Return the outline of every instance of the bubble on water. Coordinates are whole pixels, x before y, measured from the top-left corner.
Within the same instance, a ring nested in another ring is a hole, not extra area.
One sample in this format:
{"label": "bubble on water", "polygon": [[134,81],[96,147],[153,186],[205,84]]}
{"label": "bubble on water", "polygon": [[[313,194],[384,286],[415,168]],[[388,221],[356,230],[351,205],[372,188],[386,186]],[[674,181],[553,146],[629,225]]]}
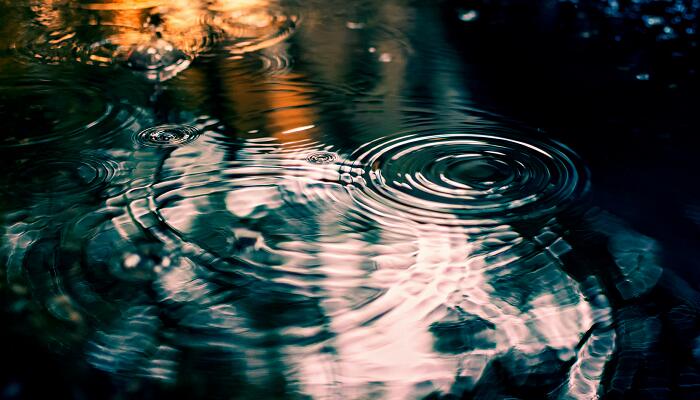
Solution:
{"label": "bubble on water", "polygon": [[166,80],[188,67],[190,63],[188,56],[180,50],[175,48],[171,43],[161,39],[157,39],[149,43],[138,45],[129,52],[127,60],[127,65],[133,69],[144,73],[146,77],[152,80]]}
{"label": "bubble on water", "polygon": [[152,127],[144,130],[138,133],[135,137],[136,142],[142,145],[154,147],[159,147],[178,146],[186,144],[195,140],[199,135],[198,129],[192,126],[186,125],[180,125],[169,124]]}

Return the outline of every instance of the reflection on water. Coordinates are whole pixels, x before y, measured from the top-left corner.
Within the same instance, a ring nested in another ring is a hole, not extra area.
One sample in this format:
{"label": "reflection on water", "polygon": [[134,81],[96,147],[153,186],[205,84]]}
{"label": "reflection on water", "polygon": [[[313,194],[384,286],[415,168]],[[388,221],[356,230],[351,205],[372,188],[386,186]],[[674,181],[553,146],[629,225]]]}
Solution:
{"label": "reflection on water", "polygon": [[[0,200],[3,318],[11,323],[12,338],[50,349],[42,358],[58,357],[60,388],[72,398],[130,397],[241,398],[578,398],[697,394],[697,309],[700,298],[691,286],[663,267],[662,245],[589,203],[592,179],[584,161],[571,149],[536,130],[481,110],[464,84],[465,68],[445,38],[438,7],[394,1],[325,2],[108,0],[2,3],[6,51],[0,58],[0,116],[2,120]],[[37,398],[44,371],[26,374],[17,359],[0,381],[0,398]],[[463,23],[476,23],[489,14],[461,7],[455,15]]]}
{"label": "reflection on water", "polygon": [[21,12],[30,14],[30,20],[18,31],[22,35],[11,39],[11,46],[29,58],[47,63],[61,63],[76,61],[92,65],[108,66],[116,64],[123,64],[152,80],[166,80],[188,67],[191,61],[202,53],[215,47],[233,56],[265,48],[283,40],[293,31],[298,17],[290,10],[284,10],[273,0],[230,1],[226,0],[194,2],[180,0],[86,1],[53,0],[49,1],[30,1],[22,5]]}

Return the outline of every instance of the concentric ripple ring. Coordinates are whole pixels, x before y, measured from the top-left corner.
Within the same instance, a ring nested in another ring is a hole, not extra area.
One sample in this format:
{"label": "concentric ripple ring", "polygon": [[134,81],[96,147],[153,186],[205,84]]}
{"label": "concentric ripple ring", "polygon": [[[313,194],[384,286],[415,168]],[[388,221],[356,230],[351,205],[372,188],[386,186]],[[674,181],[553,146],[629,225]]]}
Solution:
{"label": "concentric ripple ring", "polygon": [[347,183],[354,199],[363,212],[387,221],[405,220],[420,223],[454,226],[481,226],[506,223],[516,220],[544,217],[563,209],[587,190],[588,175],[575,154],[565,147],[553,142],[534,141],[528,138],[495,134],[466,132],[439,134],[410,134],[391,137],[371,142],[359,149],[346,164],[343,181]]}
{"label": "concentric ripple ring", "polygon": [[[120,101],[101,94],[97,88],[87,84],[80,86],[67,80],[24,79],[12,81],[3,76],[0,80],[0,118],[4,121],[3,134],[0,138],[0,148],[10,148],[36,145],[51,142],[62,142],[77,138],[83,143],[98,139],[103,140],[117,133],[126,127],[137,123],[140,113],[138,109],[124,101]],[[99,131],[99,137],[91,135]]]}
{"label": "concentric ripple ring", "polygon": [[[152,81],[166,81],[186,69],[195,58],[222,49],[226,55],[235,58],[273,46],[289,38],[296,30],[300,16],[276,2],[262,6],[251,3],[210,1],[203,8],[188,6],[188,2],[140,1],[129,4],[113,1],[100,2],[86,2],[76,5],[70,2],[32,7],[27,13],[32,19],[25,32],[12,42],[12,46],[22,58],[32,62],[40,61],[49,64],[60,64],[72,61],[103,67],[124,66]],[[290,62],[285,57],[265,55],[262,61],[265,69],[281,69]]]}
{"label": "concentric ripple ring", "polygon": [[85,153],[79,155],[69,156],[51,155],[42,160],[36,161],[32,159],[28,159],[18,164],[15,168],[7,173],[10,180],[16,184],[10,192],[15,195],[20,196],[63,198],[81,197],[93,192],[105,189],[109,184],[114,183],[123,172],[118,162],[96,154]]}
{"label": "concentric ripple ring", "polygon": [[335,154],[327,152],[313,152],[307,156],[307,161],[312,164],[317,164],[321,165],[328,164],[335,162],[336,158]]}
{"label": "concentric ripple ring", "polygon": [[199,135],[199,131],[194,127],[187,125],[181,125],[167,124],[148,128],[138,133],[135,138],[136,143],[146,146],[157,147],[179,146],[186,144],[196,139]]}

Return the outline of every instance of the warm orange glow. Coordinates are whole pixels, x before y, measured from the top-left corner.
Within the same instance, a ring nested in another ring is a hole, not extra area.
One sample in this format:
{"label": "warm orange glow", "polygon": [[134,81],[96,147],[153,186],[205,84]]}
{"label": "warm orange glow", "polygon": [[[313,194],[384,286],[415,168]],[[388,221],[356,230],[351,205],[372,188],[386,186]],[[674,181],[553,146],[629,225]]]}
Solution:
{"label": "warm orange glow", "polygon": [[[232,54],[240,54],[268,47],[286,38],[289,32],[277,34],[289,17],[276,14],[267,0],[199,2],[183,0],[106,0],[81,2],[76,5],[59,1],[46,1],[33,6],[35,21],[46,27],[49,40],[61,42],[71,41],[81,48],[106,46],[110,48],[109,54],[96,50],[98,54],[80,60],[100,64],[108,64],[125,58],[131,49],[148,44],[157,39],[170,43],[174,48],[193,58],[209,48],[213,43],[223,42],[225,47],[230,47],[225,43],[236,43],[228,49]],[[95,37],[72,36],[84,26],[94,27],[95,31],[88,34]],[[76,10],[84,10],[89,13],[78,14]]]}

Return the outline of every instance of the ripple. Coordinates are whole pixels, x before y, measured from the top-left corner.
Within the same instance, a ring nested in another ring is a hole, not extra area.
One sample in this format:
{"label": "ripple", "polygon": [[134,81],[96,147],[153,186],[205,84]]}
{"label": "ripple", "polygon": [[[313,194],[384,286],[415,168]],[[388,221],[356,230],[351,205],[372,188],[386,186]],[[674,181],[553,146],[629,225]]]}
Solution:
{"label": "ripple", "polygon": [[[125,64],[133,70],[141,74],[148,79],[158,81],[166,81],[185,69],[190,65],[191,59],[184,51],[175,48],[173,44],[162,39],[153,39],[151,41],[139,44],[127,50],[125,56]],[[94,52],[98,46],[91,46],[84,58],[88,64],[94,64],[94,60],[107,59],[113,59],[108,57],[95,57]],[[114,59],[120,55],[112,55]],[[107,51],[111,51],[108,47]]]}
{"label": "ripple", "polygon": [[374,141],[360,148],[344,166],[343,180],[349,183],[350,192],[363,212],[399,223],[403,220],[449,226],[485,226],[506,223],[518,220],[539,218],[555,214],[581,195],[587,189],[587,174],[571,151],[560,145],[517,136],[482,132],[405,134]]}
{"label": "ripple", "polygon": [[83,153],[75,156],[44,155],[39,159],[27,158],[18,161],[12,170],[7,172],[7,180],[13,184],[6,186],[9,192],[17,195],[28,196],[60,198],[66,196],[80,196],[105,189],[123,173],[122,169],[118,162],[108,158],[101,154]]}
{"label": "ripple", "polygon": [[[449,390],[458,369],[462,378],[476,384],[490,360],[518,361],[511,373],[526,377],[533,365],[554,365],[545,372],[554,377],[560,364],[575,360],[575,347],[592,323],[590,308],[575,282],[563,272],[553,251],[522,260],[511,257],[498,265],[473,258],[473,247],[467,234],[440,235],[427,228],[409,237],[397,235],[380,224],[351,224],[354,203],[340,177],[342,167],[361,165],[345,151],[317,141],[315,136],[257,137],[224,143],[202,140],[164,152],[143,151],[133,160],[127,189],[108,199],[106,208],[80,216],[61,229],[59,247],[52,238],[37,240],[20,224],[11,230],[21,235],[6,241],[15,245],[14,268],[28,268],[26,275],[37,299],[62,317],[87,322],[88,361],[97,368],[114,374],[162,380],[190,372],[177,354],[212,355],[225,366],[245,359],[235,371],[225,370],[227,376],[269,374],[272,369],[261,361],[297,371],[301,391],[318,398],[318,387],[332,387],[343,394],[355,389],[365,398],[371,382],[381,382],[387,398],[412,398],[421,382],[428,382],[422,391]],[[452,181],[505,179],[507,168],[493,168],[486,162],[449,175]],[[491,236],[491,247],[508,246],[518,236],[514,231]],[[209,140],[220,133],[218,121],[210,121],[206,127],[196,126]],[[284,357],[266,360],[271,338]],[[191,372],[205,374],[221,370],[209,362]],[[521,347],[516,358],[508,350]],[[533,288],[531,282],[547,282]],[[154,153],[165,157],[154,161]]]}
{"label": "ripple", "polygon": [[137,143],[145,146],[156,147],[161,147],[180,146],[196,140],[199,135],[199,131],[195,127],[187,125],[176,125],[168,124],[152,127],[144,130],[138,133],[134,138]]}
{"label": "ripple", "polygon": [[36,4],[30,7],[31,13],[30,22],[17,39],[14,46],[18,52],[32,60],[50,64],[59,64],[76,61],[85,64],[104,67],[122,65],[151,80],[166,80],[186,68],[194,57],[209,46],[210,40],[208,30],[202,23],[200,14],[191,12],[176,3],[168,5],[164,2],[138,1],[134,2],[87,2],[77,5],[72,2],[44,4]]}
{"label": "ripple", "polygon": [[222,72],[228,77],[239,77],[247,80],[256,77],[282,75],[291,73],[294,62],[293,58],[288,53],[286,47],[279,45],[277,46],[272,46],[266,49],[249,54],[237,54],[230,56],[226,62],[226,67]]}
{"label": "ripple", "polygon": [[108,26],[88,26],[69,26],[48,32],[42,31],[29,31],[29,36],[17,46],[20,53],[25,55],[35,61],[51,64],[59,64],[74,61],[89,65],[104,67],[119,65],[125,66],[148,79],[164,81],[171,78],[188,67],[193,58],[206,47],[206,39],[183,43],[176,37],[160,38],[158,34],[138,27]]}
{"label": "ripple", "polygon": [[108,10],[112,11],[131,10],[136,10],[155,7],[162,5],[167,2],[164,0],[132,0],[128,1],[112,0],[104,0],[100,1],[81,1],[76,7],[88,10]]}
{"label": "ripple", "polygon": [[216,30],[225,49],[232,55],[238,55],[252,52],[267,48],[285,40],[295,32],[300,17],[292,11],[282,7],[275,2],[265,2],[261,5],[221,1],[214,1],[208,9],[213,14],[208,23]]}
{"label": "ripple", "polygon": [[[111,2],[86,2],[76,6],[70,2],[55,4],[37,4],[29,7],[31,17],[20,37],[14,40],[14,48],[31,60],[54,64],[76,61],[86,64],[105,67],[118,65],[126,67],[150,80],[163,81],[171,78],[188,67],[195,58],[215,48],[223,48],[228,55],[236,57],[270,47],[288,38],[295,30],[299,17],[276,3],[257,4],[213,1],[193,6],[186,2],[139,1],[135,2]],[[272,55],[265,62],[275,65],[288,63]]]}
{"label": "ripple", "polygon": [[[101,140],[136,122],[139,113],[135,108],[121,101],[113,101],[85,82],[81,85],[59,80],[21,79],[10,82],[0,79],[0,119],[5,122],[0,143],[0,148],[7,148],[33,145],[66,140],[79,137],[85,143],[95,139]],[[90,137],[91,132],[99,133],[99,137]]]}
{"label": "ripple", "polygon": [[306,160],[313,164],[330,164],[336,161],[337,157],[335,154],[326,152],[315,152],[307,156]]}

